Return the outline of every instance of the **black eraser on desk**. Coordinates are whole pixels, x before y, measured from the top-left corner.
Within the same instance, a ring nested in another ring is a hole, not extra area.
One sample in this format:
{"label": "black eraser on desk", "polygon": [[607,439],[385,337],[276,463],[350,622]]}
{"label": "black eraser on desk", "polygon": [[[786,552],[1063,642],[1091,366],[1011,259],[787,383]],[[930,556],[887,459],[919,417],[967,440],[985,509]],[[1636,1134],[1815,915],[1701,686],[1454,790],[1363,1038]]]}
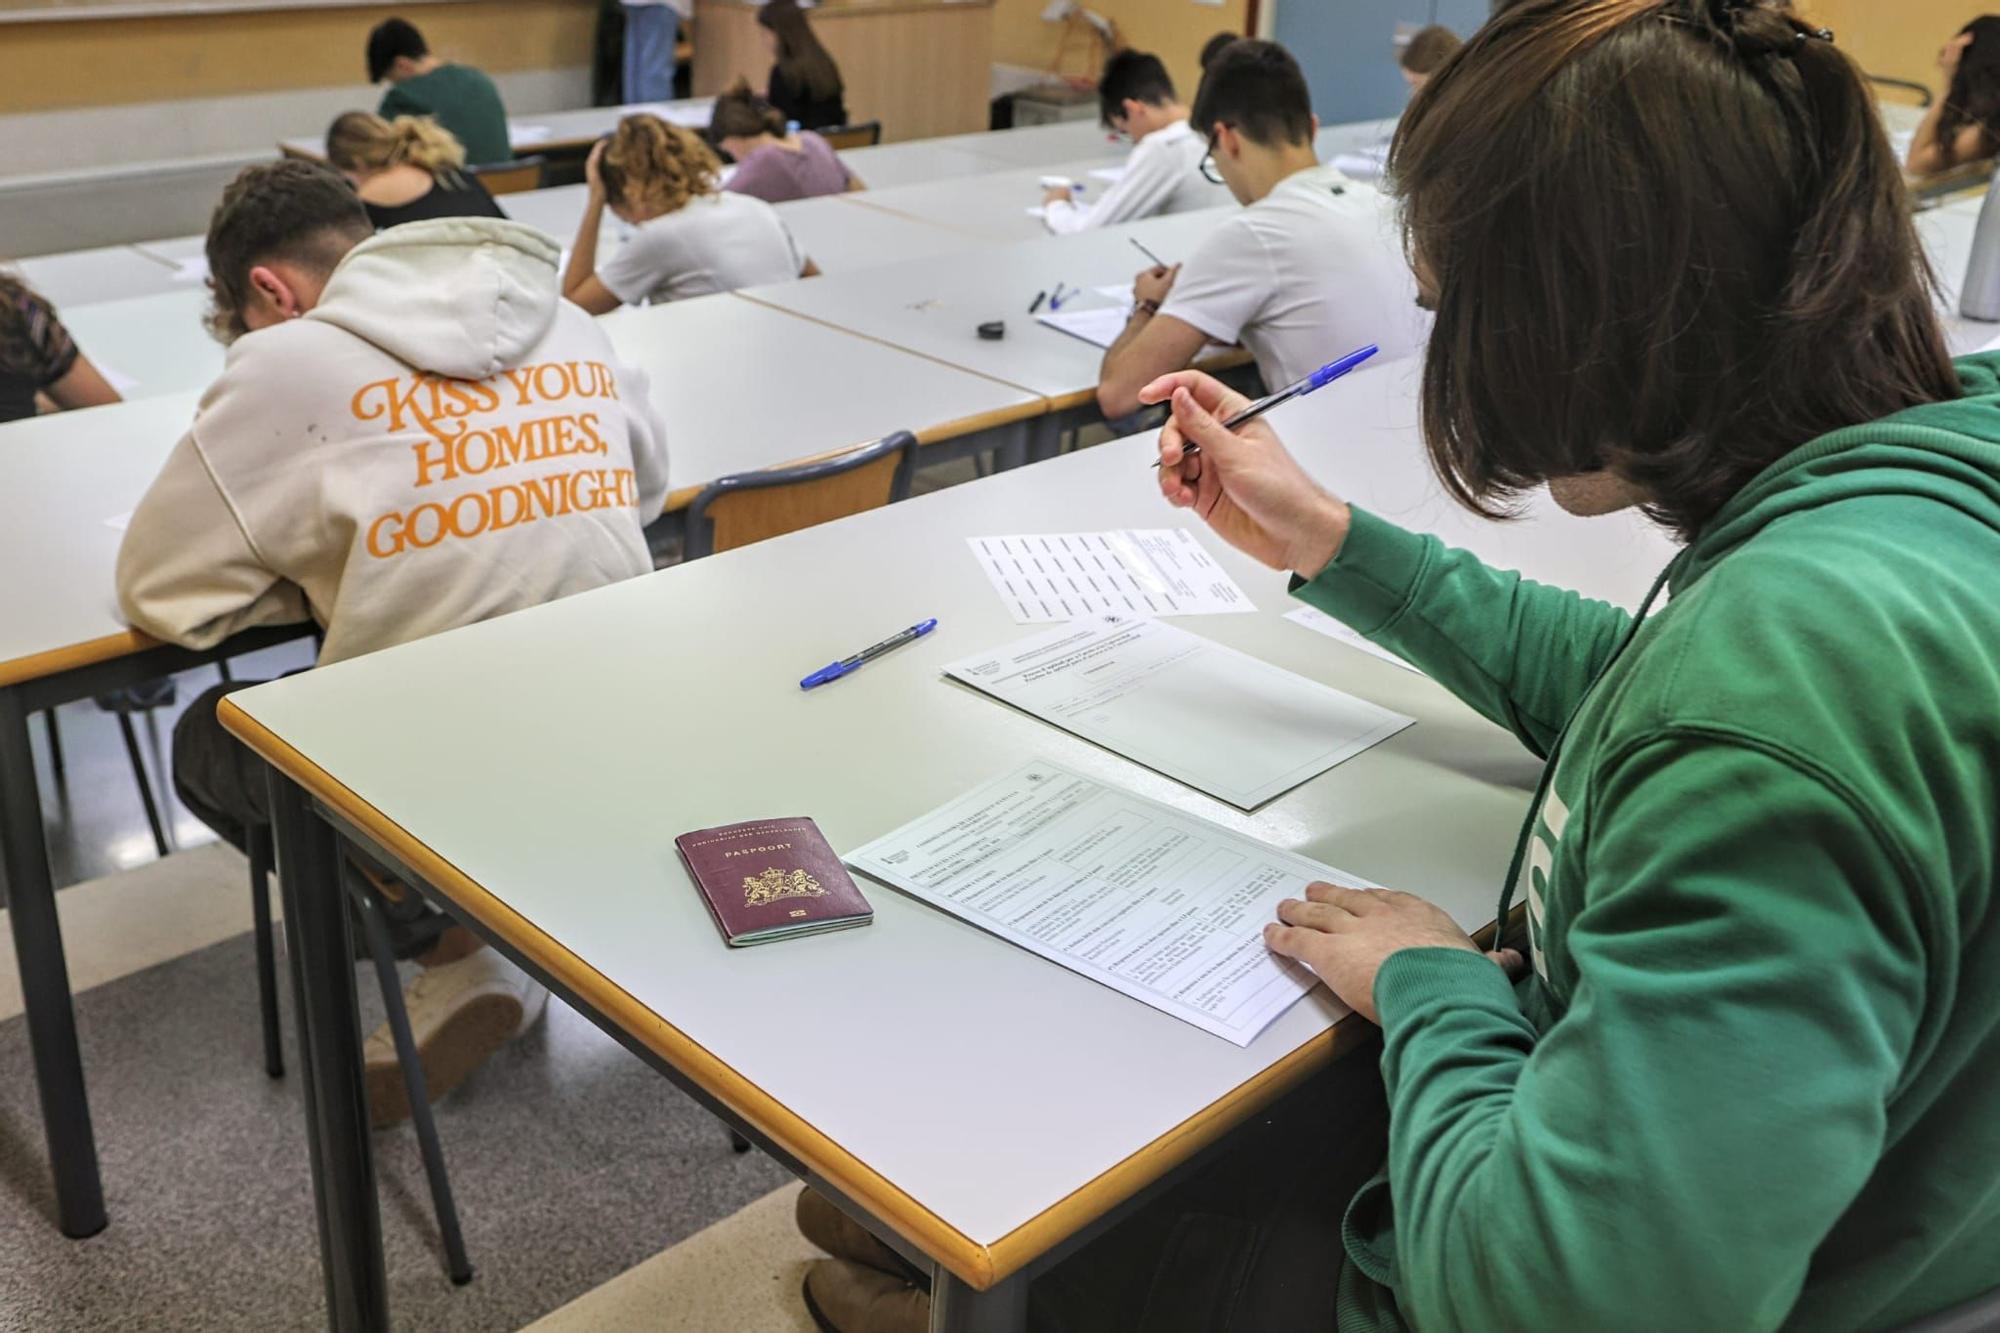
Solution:
{"label": "black eraser on desk", "polygon": [[1000,340],[1004,338],[1006,330],[1005,321],[996,320],[983,323],[977,326],[977,332],[979,337],[984,340]]}

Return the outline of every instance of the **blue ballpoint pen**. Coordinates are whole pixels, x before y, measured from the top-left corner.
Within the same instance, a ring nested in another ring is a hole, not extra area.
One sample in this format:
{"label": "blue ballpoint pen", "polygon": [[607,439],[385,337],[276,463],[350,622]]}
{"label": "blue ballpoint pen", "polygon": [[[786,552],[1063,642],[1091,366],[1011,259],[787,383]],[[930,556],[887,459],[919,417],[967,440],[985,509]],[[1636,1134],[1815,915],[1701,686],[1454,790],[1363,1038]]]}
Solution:
{"label": "blue ballpoint pen", "polygon": [[867,663],[903,645],[914,641],[931,632],[938,623],[933,617],[893,636],[853,656],[831,664],[818,670],[800,681],[801,690],[809,690],[838,679],[857,670]]}
{"label": "blue ballpoint pen", "polygon": [[[1224,429],[1234,429],[1295,398],[1309,394],[1346,375],[1377,354],[1379,346],[1371,344],[1321,368],[1310,375],[1276,392],[1256,401],[1223,423]],[[1201,453],[1200,444],[1192,444],[1183,449],[1182,459]],[[1153,468],[1164,466],[1164,462],[1155,462]]]}

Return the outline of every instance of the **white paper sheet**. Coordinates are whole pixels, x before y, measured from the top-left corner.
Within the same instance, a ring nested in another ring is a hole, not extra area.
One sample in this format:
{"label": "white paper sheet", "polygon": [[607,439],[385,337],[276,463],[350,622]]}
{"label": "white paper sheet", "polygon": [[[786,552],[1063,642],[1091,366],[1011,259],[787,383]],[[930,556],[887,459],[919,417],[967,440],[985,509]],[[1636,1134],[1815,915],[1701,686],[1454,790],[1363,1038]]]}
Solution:
{"label": "white paper sheet", "polygon": [[1332,160],[1332,165],[1343,174],[1358,182],[1371,183],[1380,179],[1385,172],[1387,149],[1371,149],[1362,152],[1337,154]]}
{"label": "white paper sheet", "polygon": [[1129,300],[1123,305],[1044,313],[1037,316],[1038,322],[1058,331],[1073,336],[1100,348],[1109,348],[1123,331],[1130,317]]}
{"label": "white paper sheet", "polygon": [[546,125],[517,123],[510,122],[508,128],[510,145],[515,147],[532,146],[548,142],[553,136],[552,127]]}
{"label": "white paper sheet", "polygon": [[171,279],[176,283],[193,284],[205,282],[209,276],[209,267],[206,255],[199,255],[177,262]]}
{"label": "white paper sheet", "polygon": [[1180,615],[1254,612],[1255,606],[1187,528],[968,538],[968,544],[1019,624],[1057,623],[1103,612],[1155,617]]}
{"label": "white paper sheet", "polygon": [[1372,642],[1344,623],[1312,607],[1302,607],[1285,614],[1285,619],[1412,672],[1422,674],[1421,670],[1396,654]]}
{"label": "white paper sheet", "polygon": [[1084,620],[945,666],[945,674],[1049,723],[1244,810],[1253,809],[1413,724],[1411,719],[1157,620],[1107,615]]}
{"label": "white paper sheet", "polygon": [[1095,981],[1242,1047],[1317,984],[1309,970],[1271,954],[1260,937],[1282,898],[1299,897],[1314,879],[1370,888],[1368,882],[1268,846],[1172,808],[1103,784],[1052,763],[1037,760],[995,779],[844,858],[850,867]]}

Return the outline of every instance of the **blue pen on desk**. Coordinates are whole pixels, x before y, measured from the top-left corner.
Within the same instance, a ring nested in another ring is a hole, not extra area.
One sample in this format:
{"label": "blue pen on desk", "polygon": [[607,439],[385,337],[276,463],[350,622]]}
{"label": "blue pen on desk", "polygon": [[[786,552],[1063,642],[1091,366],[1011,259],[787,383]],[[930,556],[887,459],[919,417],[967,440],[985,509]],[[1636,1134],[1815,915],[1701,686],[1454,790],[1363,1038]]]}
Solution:
{"label": "blue pen on desk", "polygon": [[[1327,365],[1285,388],[1258,400],[1222,423],[1225,429],[1234,429],[1293,399],[1307,395],[1346,375],[1377,354],[1380,347],[1371,344]],[[1183,449],[1182,459],[1201,453],[1200,444],[1190,444]],[[1157,469],[1165,464],[1161,461],[1151,465]]]}
{"label": "blue pen on desk", "polygon": [[851,657],[835,662],[812,673],[800,682],[801,690],[809,690],[842,678],[890,651],[921,638],[934,630],[938,622],[932,617]]}

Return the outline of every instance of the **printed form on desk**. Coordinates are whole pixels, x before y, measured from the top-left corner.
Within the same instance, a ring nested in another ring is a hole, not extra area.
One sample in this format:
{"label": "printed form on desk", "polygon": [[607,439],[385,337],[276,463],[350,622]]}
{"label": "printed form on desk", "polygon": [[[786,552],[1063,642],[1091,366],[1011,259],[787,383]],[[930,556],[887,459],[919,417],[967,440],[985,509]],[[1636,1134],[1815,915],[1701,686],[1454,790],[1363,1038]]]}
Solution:
{"label": "printed form on desk", "polygon": [[969,546],[1019,624],[1054,623],[1101,613],[1153,616],[1255,612],[1249,598],[1187,528],[1171,528],[1060,534],[1034,534],[968,538]]}
{"label": "printed form on desk", "polygon": [[1104,615],[1081,621],[945,666],[945,674],[1002,702],[1241,809],[1250,810],[1413,725],[1409,718],[1160,621]]}
{"label": "printed form on desk", "polygon": [[1049,762],[1036,761],[993,780],[847,856],[848,866],[1059,965],[1242,1047],[1317,985],[1309,969],[1269,953],[1261,934],[1282,899],[1301,896],[1315,879],[1368,888],[1369,883]]}

